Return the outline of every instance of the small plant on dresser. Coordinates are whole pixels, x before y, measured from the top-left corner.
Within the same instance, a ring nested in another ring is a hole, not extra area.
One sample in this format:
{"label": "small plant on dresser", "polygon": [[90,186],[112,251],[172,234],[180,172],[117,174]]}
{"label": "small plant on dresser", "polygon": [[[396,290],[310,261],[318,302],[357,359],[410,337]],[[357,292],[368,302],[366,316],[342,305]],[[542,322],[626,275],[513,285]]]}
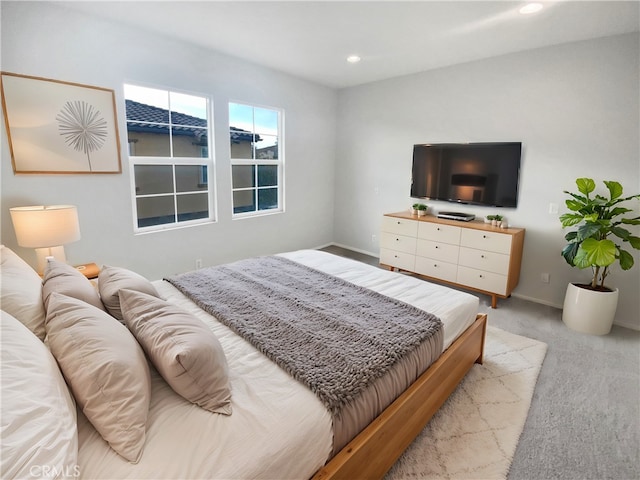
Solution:
{"label": "small plant on dresser", "polygon": [[427,205],[420,203],[416,203],[412,205],[411,210],[411,214],[414,215],[421,216],[425,216],[427,213],[428,209]]}

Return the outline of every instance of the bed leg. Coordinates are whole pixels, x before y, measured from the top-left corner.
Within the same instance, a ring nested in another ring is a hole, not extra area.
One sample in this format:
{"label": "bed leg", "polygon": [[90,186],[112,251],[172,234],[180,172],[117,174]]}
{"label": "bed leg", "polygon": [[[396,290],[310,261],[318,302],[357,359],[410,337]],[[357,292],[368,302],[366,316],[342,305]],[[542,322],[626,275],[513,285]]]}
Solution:
{"label": "bed leg", "polygon": [[483,322],[482,329],[482,340],[480,346],[480,354],[474,363],[482,365],[483,363],[484,355],[484,351],[486,335],[487,319],[487,315],[483,314],[484,318],[485,317]]}

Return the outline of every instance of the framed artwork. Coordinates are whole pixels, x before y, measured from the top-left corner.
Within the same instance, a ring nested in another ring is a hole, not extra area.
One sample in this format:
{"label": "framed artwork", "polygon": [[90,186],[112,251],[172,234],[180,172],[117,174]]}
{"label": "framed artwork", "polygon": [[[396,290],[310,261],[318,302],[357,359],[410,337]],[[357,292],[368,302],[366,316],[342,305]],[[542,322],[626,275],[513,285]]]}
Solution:
{"label": "framed artwork", "polygon": [[114,91],[109,89],[37,77],[1,72],[1,97],[14,174],[60,174],[121,173],[120,145],[117,126]]}

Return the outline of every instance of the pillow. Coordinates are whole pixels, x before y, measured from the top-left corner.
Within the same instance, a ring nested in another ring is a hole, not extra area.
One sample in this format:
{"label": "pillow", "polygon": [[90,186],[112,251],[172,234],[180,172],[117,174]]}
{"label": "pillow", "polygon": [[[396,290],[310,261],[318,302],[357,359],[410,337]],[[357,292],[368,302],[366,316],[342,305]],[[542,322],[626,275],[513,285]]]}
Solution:
{"label": "pillow", "polygon": [[0,311],[2,337],[1,358],[2,397],[1,414],[1,466],[0,477],[5,478],[31,478],[48,476],[43,467],[59,473],[61,477],[70,478],[79,476],[77,469],[78,446],[75,404],[63,377],[53,356],[44,343],[9,313]]}
{"label": "pillow", "polygon": [[123,320],[120,306],[119,293],[120,289],[129,289],[149,294],[158,297],[159,295],[154,287],[147,279],[132,271],[119,267],[108,266],[104,265],[101,270],[98,277],[99,292],[103,303],[109,313],[114,317],[121,321]]}
{"label": "pillow", "polygon": [[42,279],[27,263],[7,247],[2,246],[0,266],[1,278],[1,296],[0,303],[3,309],[26,326],[40,339],[44,341],[45,333],[44,321],[45,317],[45,311],[42,299]]}
{"label": "pillow", "polygon": [[119,454],[132,463],[138,463],[145,443],[146,427],[151,394],[149,367],[143,352],[135,339],[125,327],[105,312],[82,301],[56,293],[51,293],[45,322],[49,346],[81,409],[105,441]]}
{"label": "pillow", "polygon": [[54,292],[60,293],[76,299],[81,300],[94,306],[104,311],[105,309],[96,289],[92,284],[82,273],[72,266],[54,259],[49,259],[46,264],[44,272],[42,292],[45,308],[47,308],[49,296]]}
{"label": "pillow", "polygon": [[231,414],[231,393],[229,384],[227,363],[221,344],[211,330],[201,321],[189,313],[161,299],[139,292],[125,289],[120,291],[120,301],[125,323],[137,339],[158,371],[175,392],[187,400],[213,413]]}

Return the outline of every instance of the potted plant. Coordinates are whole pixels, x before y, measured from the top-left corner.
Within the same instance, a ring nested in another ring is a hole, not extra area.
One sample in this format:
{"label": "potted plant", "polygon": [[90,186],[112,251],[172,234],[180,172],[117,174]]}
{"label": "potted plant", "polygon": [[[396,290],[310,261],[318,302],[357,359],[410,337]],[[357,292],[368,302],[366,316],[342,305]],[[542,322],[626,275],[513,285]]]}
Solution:
{"label": "potted plant", "polygon": [[428,208],[426,204],[416,203],[412,205],[411,211],[412,215],[425,216],[427,213]]}
{"label": "potted plant", "polygon": [[485,223],[491,223],[492,226],[496,226],[500,227],[504,216],[497,214],[494,215],[487,215],[486,218]]}
{"label": "potted plant", "polygon": [[608,198],[598,194],[592,195],[596,186],[594,180],[587,178],[577,178],[576,183],[579,193],[563,191],[572,198],[566,200],[566,206],[571,211],[560,216],[562,227],[578,227],[565,235],[566,244],[561,254],[569,265],[583,269],[592,268],[591,282],[584,284],[572,283],[568,285],[563,308],[563,321],[570,328],[577,331],[598,335],[609,334],[614,318],[618,299],[618,289],[607,287],[604,280],[610,275],[610,267],[618,261],[622,270],[630,270],[634,264],[633,256],[625,249],[629,247],[640,250],[640,237],[635,236],[622,225],[640,225],[640,215],[626,215],[635,210],[618,205],[624,202],[640,198],[640,194],[623,197],[623,186],[617,181],[603,181],[609,193]]}

